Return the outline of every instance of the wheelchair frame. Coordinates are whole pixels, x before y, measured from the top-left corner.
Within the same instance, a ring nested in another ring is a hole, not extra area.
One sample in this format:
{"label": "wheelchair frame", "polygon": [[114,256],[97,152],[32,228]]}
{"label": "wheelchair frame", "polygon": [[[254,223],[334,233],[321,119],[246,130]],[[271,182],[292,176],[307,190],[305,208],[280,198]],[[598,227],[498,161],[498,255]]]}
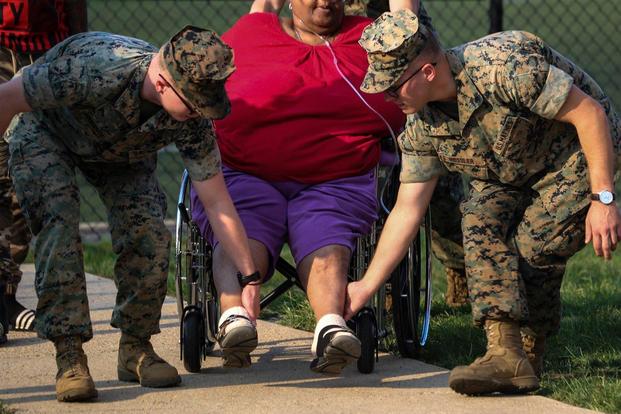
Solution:
{"label": "wheelchair frame", "polygon": [[[400,354],[405,357],[415,358],[428,340],[432,292],[431,285],[431,218],[427,211],[423,228],[411,243],[405,257],[392,274],[390,279],[361,311],[348,324],[362,342],[362,352],[357,364],[359,372],[368,373],[373,371],[378,355],[379,341],[387,337],[386,316],[386,297],[391,296],[393,324]],[[212,271],[212,251],[192,218],[189,196],[190,179],[188,173],[184,171],[179,192],[176,225],[175,286],[180,328],[180,356],[187,371],[199,373],[202,361],[215,347],[219,315],[218,302]],[[367,235],[359,237],[356,250],[352,255],[348,276],[349,280],[358,280],[362,278],[373,256],[377,239],[388,215],[381,211],[379,220],[375,222]],[[274,267],[285,277],[284,281],[261,299],[261,310],[267,306],[294,285],[302,289],[294,266],[279,256]],[[396,199],[398,184],[398,171],[388,167],[377,167],[376,172],[379,187],[387,198],[390,206]]]}

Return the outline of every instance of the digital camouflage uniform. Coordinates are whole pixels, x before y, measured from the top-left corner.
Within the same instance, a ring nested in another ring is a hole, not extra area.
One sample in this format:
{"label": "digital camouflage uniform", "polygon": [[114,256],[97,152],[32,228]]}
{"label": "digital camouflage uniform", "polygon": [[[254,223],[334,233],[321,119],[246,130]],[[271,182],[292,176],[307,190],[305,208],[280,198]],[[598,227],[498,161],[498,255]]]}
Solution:
{"label": "digital camouflage uniform", "polygon": [[[10,147],[10,168],[17,194],[32,231],[37,236],[35,246],[36,288],[39,299],[35,327],[40,336],[51,339],[62,336],[79,335],[85,341],[92,337],[79,231],[79,193],[75,174],[77,168],[97,190],[107,210],[114,251],[118,256],[115,266],[115,276],[118,292],[111,324],[128,334],[142,338],[158,332],[161,309],[166,290],[170,235],[164,224],[166,200],[155,176],[156,151],[171,143],[175,143],[193,180],[205,180],[220,172],[220,158],[211,123],[208,119],[195,119],[184,122],[175,121],[161,107],[148,104],[140,98],[141,87],[156,48],[140,40],[106,33],[93,32],[76,35],[62,42],[21,72],[26,98],[33,111],[16,116],[6,134]],[[228,112],[228,100],[222,97],[224,79],[233,71],[231,50],[202,45],[201,57],[193,54],[192,39],[181,36],[169,51],[174,60],[165,62],[169,70],[178,64],[174,59],[185,59],[185,79],[175,79],[175,71],[170,71],[177,87],[188,97],[200,92],[202,101],[219,100],[220,117]],[[201,85],[191,80],[212,72],[212,90],[200,90]],[[215,63],[205,58],[205,53],[229,55]]]}
{"label": "digital camouflage uniform", "polygon": [[[401,181],[405,183],[423,182],[448,172],[461,172],[471,177],[469,199],[462,205],[465,259],[474,320],[478,325],[487,320],[512,320],[525,324],[538,335],[548,335],[558,331],[560,320],[560,287],[567,260],[584,245],[584,223],[589,204],[590,189],[586,162],[574,126],[554,120],[574,84],[599,102],[605,110],[609,121],[615,154],[621,154],[621,123],[609,100],[593,79],[576,65],[530,33],[513,31],[494,34],[445,51],[457,88],[456,119],[451,118],[436,104],[430,103],[416,114],[409,116],[407,126],[399,141],[403,154]],[[391,23],[391,34],[366,33],[360,42],[369,53],[383,53],[408,62],[417,56],[424,41],[425,30]],[[367,74],[361,90],[377,92],[386,89],[402,74],[404,69]]]}
{"label": "digital camouflage uniform", "polygon": [[[351,15],[366,16],[374,19],[378,17],[383,13],[389,11],[389,0],[346,0],[345,5],[345,15]],[[424,10],[421,5],[420,13],[421,17],[427,13]]]}
{"label": "digital camouflage uniform", "polygon": [[[8,160],[9,156],[8,145],[4,140],[0,140],[0,284],[5,283],[11,286],[14,290],[20,281],[22,273],[19,269],[19,265],[25,258],[30,240],[30,234],[14,193],[8,171]],[[32,63],[32,55],[28,53],[16,53],[0,46],[0,84],[10,80],[20,68]]]}

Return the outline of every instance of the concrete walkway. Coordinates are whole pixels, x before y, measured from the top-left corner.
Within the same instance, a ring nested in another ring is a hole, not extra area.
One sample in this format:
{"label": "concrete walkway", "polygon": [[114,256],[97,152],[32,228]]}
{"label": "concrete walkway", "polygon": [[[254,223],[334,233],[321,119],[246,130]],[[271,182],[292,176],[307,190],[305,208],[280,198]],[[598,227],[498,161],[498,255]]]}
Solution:
{"label": "concrete walkway", "polygon": [[[91,371],[99,391],[98,401],[91,403],[59,403],[55,400],[54,379],[56,371],[53,346],[31,334],[10,333],[8,344],[0,349],[0,400],[19,413],[132,413],[137,412],[160,413],[255,413],[282,412],[299,414],[309,412],[352,413],[494,413],[582,413],[591,412],[538,396],[494,397],[465,397],[452,392],[447,386],[448,371],[413,360],[382,355],[373,374],[364,375],[351,366],[339,377],[320,376],[308,370],[312,334],[266,322],[259,321],[260,347],[253,353],[253,365],[248,369],[223,369],[218,356],[208,357],[200,374],[187,374],[179,358],[178,323],[174,301],[167,299],[161,323],[162,333],[154,338],[154,346],[160,355],[176,366],[182,376],[182,386],[170,389],[147,389],[134,384],[119,382],[116,377],[116,355],[119,332],[108,325],[115,297],[115,287],[111,280],[89,275],[88,286],[95,337],[85,347]],[[23,280],[18,295],[25,304],[34,305],[36,301],[33,289],[33,266],[26,266]]]}

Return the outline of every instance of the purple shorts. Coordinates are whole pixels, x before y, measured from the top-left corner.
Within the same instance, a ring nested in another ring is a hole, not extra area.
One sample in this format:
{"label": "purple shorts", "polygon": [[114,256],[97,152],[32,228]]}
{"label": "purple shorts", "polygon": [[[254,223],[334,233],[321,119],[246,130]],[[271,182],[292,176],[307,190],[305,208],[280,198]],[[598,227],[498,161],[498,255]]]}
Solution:
{"label": "purple shorts", "polygon": [[[377,218],[376,184],[373,171],[357,176],[334,180],[312,185],[293,182],[272,182],[223,166],[223,173],[227,187],[249,238],[260,242],[266,247],[270,257],[270,264],[267,277],[272,276],[275,260],[279,255],[284,243],[288,243],[296,264],[313,251],[328,245],[342,245],[353,251],[358,237],[369,232],[372,224]],[[193,219],[213,246],[217,244],[208,222],[207,217],[196,193],[192,189],[191,198]]]}

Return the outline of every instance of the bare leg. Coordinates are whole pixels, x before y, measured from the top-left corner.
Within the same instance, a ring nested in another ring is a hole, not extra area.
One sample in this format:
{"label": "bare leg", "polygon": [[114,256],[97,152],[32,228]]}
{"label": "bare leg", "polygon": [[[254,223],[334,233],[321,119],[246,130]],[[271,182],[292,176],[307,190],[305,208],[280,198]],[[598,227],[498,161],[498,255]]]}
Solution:
{"label": "bare leg", "polygon": [[[241,291],[236,274],[238,271],[230,257],[224,251],[219,244],[214,251],[213,270],[216,289],[219,295],[221,312],[223,313],[230,308],[238,306],[242,306]],[[252,257],[254,262],[263,277],[267,272],[269,260],[267,249],[261,242],[251,239],[249,241]]]}
{"label": "bare leg", "polygon": [[347,278],[347,271],[351,255],[350,249],[340,245],[329,245],[315,251],[304,258],[297,267],[300,280],[306,291],[311,306],[317,320],[328,314],[343,315]]}
{"label": "bare leg", "polygon": [[[236,275],[238,270],[231,259],[218,244],[214,251],[213,271],[216,288],[219,294],[221,315],[218,324],[219,328],[217,338],[219,344],[222,351],[223,367],[247,367],[251,365],[250,353],[255,349],[258,343],[257,331],[252,322],[258,312],[258,295],[256,307],[247,310],[242,301],[242,291]],[[268,254],[264,245],[258,241],[250,239],[249,244],[253,260],[262,276],[266,274],[268,265]]]}

